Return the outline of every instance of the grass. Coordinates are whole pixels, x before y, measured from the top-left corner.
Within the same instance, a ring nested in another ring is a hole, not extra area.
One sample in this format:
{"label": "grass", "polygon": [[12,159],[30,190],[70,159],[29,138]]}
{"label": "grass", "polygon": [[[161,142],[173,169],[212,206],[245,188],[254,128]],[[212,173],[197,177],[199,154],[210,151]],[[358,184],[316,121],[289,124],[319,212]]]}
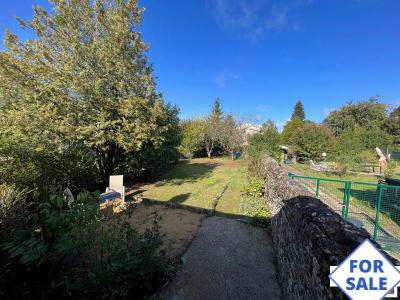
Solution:
{"label": "grass", "polygon": [[[356,219],[360,219],[367,225],[366,228],[372,236],[373,232],[374,222],[376,216],[377,186],[370,186],[357,183],[353,183],[351,195],[349,216]],[[387,232],[392,236],[400,240],[400,228],[399,224],[400,220],[399,210],[393,208],[392,204],[397,202],[397,196],[389,193],[386,197],[383,197],[382,208],[380,215],[379,227]],[[347,174],[342,176],[311,170],[308,165],[298,164],[288,166],[288,169],[295,174],[321,178],[339,179],[342,180],[356,182],[378,183],[379,176],[359,174]],[[339,215],[341,212],[341,205],[337,205],[342,202],[344,189],[343,188],[344,184],[331,182],[322,182],[320,186],[320,198],[338,210]],[[315,180],[300,179],[301,184],[307,186],[311,191],[315,192]],[[387,235],[379,230],[378,237]],[[371,221],[369,222],[362,216],[368,216]],[[337,202],[332,202],[332,199],[336,199]]]}
{"label": "grass", "polygon": [[159,176],[158,180],[154,183],[141,187],[142,191],[142,197],[163,202],[176,202],[188,206],[200,208],[210,209],[215,198],[219,196],[226,186],[228,186],[220,198],[216,210],[217,213],[226,214],[239,214],[239,210],[241,193],[242,188],[246,181],[246,170],[247,162],[244,160],[237,160],[233,161],[224,157],[211,159],[203,158],[193,159],[189,161],[182,161],[175,165]]}
{"label": "grass", "polygon": [[294,172],[296,175],[296,170],[303,175],[313,177],[338,179],[348,181],[362,182],[373,183],[377,184],[380,177],[380,176],[355,173],[348,173],[344,175],[340,176],[336,174],[325,172],[320,172],[310,169],[310,166],[306,164],[302,164],[298,163],[296,164],[291,164],[289,168],[294,170],[293,174]]}

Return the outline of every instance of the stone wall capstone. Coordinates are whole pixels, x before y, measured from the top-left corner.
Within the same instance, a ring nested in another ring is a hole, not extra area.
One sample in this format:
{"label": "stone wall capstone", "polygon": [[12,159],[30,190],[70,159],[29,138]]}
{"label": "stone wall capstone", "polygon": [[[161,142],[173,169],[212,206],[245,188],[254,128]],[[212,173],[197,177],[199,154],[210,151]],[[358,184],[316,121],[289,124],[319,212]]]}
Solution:
{"label": "stone wall capstone", "polygon": [[[274,159],[270,157],[263,157],[262,162],[265,172],[265,193],[268,198],[271,212],[271,231],[274,244],[282,291],[285,299],[347,299],[339,289],[329,287],[329,266],[338,265],[346,257],[364,240],[371,237],[365,230],[345,221],[333,210],[311,194],[308,190],[299,185],[287,175]],[[395,265],[400,265],[395,259],[389,257]]]}

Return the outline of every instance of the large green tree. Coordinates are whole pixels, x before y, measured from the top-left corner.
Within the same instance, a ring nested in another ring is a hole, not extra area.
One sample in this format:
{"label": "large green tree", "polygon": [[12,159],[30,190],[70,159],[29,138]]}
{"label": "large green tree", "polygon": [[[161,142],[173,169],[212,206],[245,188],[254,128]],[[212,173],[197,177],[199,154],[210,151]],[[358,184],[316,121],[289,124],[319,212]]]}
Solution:
{"label": "large green tree", "polygon": [[363,157],[366,152],[372,153],[375,157],[374,162],[378,163],[376,155],[375,147],[380,147],[384,151],[393,144],[393,138],[387,132],[376,126],[368,129],[357,125],[354,129],[348,129],[342,132],[341,136],[339,138],[339,142],[337,148],[338,160],[350,166],[355,166],[364,160]]}
{"label": "large green tree", "polygon": [[280,135],[276,126],[272,121],[267,121],[263,126],[261,132],[251,135],[248,139],[247,151],[250,158],[255,159],[259,158],[263,155],[267,154],[276,158],[279,158],[280,152],[281,135]]}
{"label": "large green tree", "polygon": [[[152,68],[144,54],[149,48],[142,40],[139,30],[143,9],[139,7],[136,0],[98,0],[94,1],[74,0],[52,0],[54,10],[50,13],[39,7],[35,7],[32,21],[19,20],[22,27],[34,32],[36,38],[24,41],[6,30],[5,51],[0,53],[0,133],[24,151],[33,151],[47,159],[52,159],[60,165],[64,154],[79,151],[93,156],[100,178],[105,181],[108,176],[127,162],[127,158],[143,157],[143,153],[152,153],[153,159],[157,156],[157,149],[161,149],[160,153],[171,153],[177,144],[176,134],[178,126],[177,109],[165,103],[161,95],[156,92]],[[142,168],[137,160],[134,169]],[[5,154],[12,158],[13,153]]]}
{"label": "large green tree", "polygon": [[181,143],[179,147],[179,150],[184,157],[191,158],[195,152],[200,151],[204,146],[204,137],[206,130],[207,126],[207,122],[205,118],[197,118],[193,119],[186,120],[181,123],[182,133],[182,138]]}
{"label": "large green tree", "polygon": [[383,127],[390,135],[394,135],[395,136],[400,137],[400,107],[398,107],[396,108],[390,112],[388,119],[385,122],[383,126]]}
{"label": "large green tree", "polygon": [[213,107],[211,113],[207,118],[207,125],[206,130],[204,136],[204,142],[208,157],[211,158],[216,145],[221,142],[223,133],[223,118],[224,118],[220,100],[218,97],[214,102]]}
{"label": "large green tree", "polygon": [[381,127],[387,119],[387,106],[379,102],[377,98],[371,98],[368,100],[362,101],[355,103],[350,102],[339,109],[333,111],[325,118],[324,123],[333,131],[336,136],[340,136],[345,130],[353,130],[356,126],[362,127],[368,130],[375,127]]}
{"label": "large green tree", "polygon": [[336,151],[337,141],[333,134],[328,127],[319,125],[312,123],[307,123],[302,127],[297,129],[293,135],[291,139],[294,150],[297,154],[299,160],[304,161],[308,160],[313,159],[317,160],[322,158],[322,153],[327,153],[329,158],[331,154]]}
{"label": "large green tree", "polygon": [[287,122],[284,127],[282,133],[282,142],[287,143],[285,144],[290,144],[293,135],[296,131],[297,129],[302,127],[304,125],[304,121],[297,117],[294,117],[294,118]]}
{"label": "large green tree", "polygon": [[232,159],[234,159],[234,154],[235,150],[241,149],[242,146],[245,140],[245,134],[243,128],[240,128],[239,124],[232,115],[228,115],[224,117],[222,124],[222,129],[220,143],[222,147],[225,152],[230,154]]}
{"label": "large green tree", "polygon": [[303,122],[305,119],[305,114],[303,104],[300,100],[296,102],[294,110],[292,114],[292,115],[291,119],[298,118],[302,120]]}

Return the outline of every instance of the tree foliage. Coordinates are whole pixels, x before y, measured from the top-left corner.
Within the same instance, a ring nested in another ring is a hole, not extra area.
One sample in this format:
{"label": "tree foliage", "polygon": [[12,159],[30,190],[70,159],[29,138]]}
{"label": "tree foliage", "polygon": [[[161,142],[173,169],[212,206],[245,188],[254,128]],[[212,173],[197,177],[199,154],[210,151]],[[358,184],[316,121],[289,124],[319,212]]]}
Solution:
{"label": "tree foliage", "polygon": [[303,120],[297,117],[294,117],[294,118],[286,123],[283,129],[282,134],[282,142],[289,144],[290,144],[293,134],[295,133],[297,129],[302,127],[304,124]]}
{"label": "tree foliage", "polygon": [[[98,210],[98,195],[86,192],[79,195],[75,202],[68,204],[63,198],[55,196],[42,203],[33,205],[17,223],[14,218],[13,228],[0,227],[2,240],[1,257],[7,256],[8,262],[0,265],[0,286],[4,298],[18,298],[22,295],[28,299],[51,298],[59,297],[73,299],[105,299],[116,298],[121,299],[144,298],[168,278],[170,267],[169,261],[160,250],[161,241],[156,219],[153,227],[140,234],[128,220],[135,207],[130,206],[117,217],[111,220]],[[0,194],[2,206],[12,194],[19,194],[10,187]],[[3,217],[1,222],[7,219]]]}
{"label": "tree foliage", "polygon": [[182,133],[182,140],[180,145],[179,150],[184,157],[191,158],[195,152],[200,151],[204,146],[204,137],[207,127],[207,123],[205,118],[198,118],[186,120],[181,123]]}
{"label": "tree foliage", "polygon": [[221,108],[220,100],[218,97],[214,102],[212,111],[210,115],[207,119],[207,125],[206,130],[204,136],[204,142],[208,157],[211,158],[213,153],[214,147],[222,140],[223,130],[223,112]]}
{"label": "tree foliage", "polygon": [[211,158],[216,147],[226,153],[234,157],[234,151],[240,149],[244,141],[244,133],[239,124],[231,114],[224,115],[221,107],[220,100],[216,99],[214,103],[213,108],[209,116],[187,120],[181,123],[183,137],[179,149],[182,155],[186,157],[192,157],[197,152],[204,150],[206,151],[208,157]]}
{"label": "tree foliage", "polygon": [[303,121],[305,120],[305,114],[303,104],[300,100],[298,101],[297,101],[293,112],[292,115],[291,119],[298,118]]}
{"label": "tree foliage", "polygon": [[[388,147],[392,145],[393,141],[392,137],[386,132],[379,127],[374,127],[370,129],[366,129],[357,125],[354,129],[348,129],[343,132],[339,138],[339,143],[337,149],[337,157],[339,161],[351,167],[357,166],[357,164],[365,162],[366,151],[374,153],[375,157],[373,162],[377,163],[377,159],[375,151],[375,147],[379,147],[384,150]],[[367,160],[372,161],[372,155]]]}
{"label": "tree foliage", "polygon": [[232,115],[228,115],[223,118],[221,137],[220,142],[225,152],[231,154],[232,160],[234,157],[234,151],[240,149],[244,142],[244,131],[240,127],[238,123]]}
{"label": "tree foliage", "polygon": [[257,133],[249,137],[248,142],[247,150],[249,155],[251,159],[257,159],[266,154],[274,157],[278,159],[280,152],[280,147],[281,137],[276,127],[270,121],[269,126],[265,126],[263,130],[259,133]]}
{"label": "tree foliage", "polygon": [[39,177],[51,170],[43,181],[71,181],[71,176],[68,172],[73,164],[85,174],[95,172],[103,182],[114,171],[122,169],[136,175],[145,168],[150,168],[163,157],[166,162],[176,156],[176,147],[179,143],[177,109],[165,103],[161,95],[156,92],[152,68],[145,55],[148,47],[142,40],[139,28],[143,11],[134,0],[68,1],[54,0],[54,11],[50,14],[40,7],[35,7],[32,21],[19,20],[22,27],[34,31],[36,38],[23,42],[10,31],[6,32],[5,51],[0,53],[0,131],[5,143],[1,147],[0,156],[10,158],[9,161],[15,161],[28,152],[26,167],[35,170]]}
{"label": "tree foliage", "polygon": [[313,123],[307,123],[302,127],[297,129],[292,137],[292,144],[295,150],[300,161],[315,160],[320,160],[322,157],[322,153],[327,153],[328,157],[335,152],[336,147],[337,143],[336,139],[330,129],[325,126],[318,125]]}
{"label": "tree foliage", "polygon": [[400,137],[400,107],[398,107],[391,111],[388,118],[383,125],[383,127],[387,132],[389,134],[398,137],[396,138]]}
{"label": "tree foliage", "polygon": [[192,157],[197,152],[204,150],[209,158],[211,158],[216,148],[224,153],[230,154],[234,159],[234,151],[240,149],[244,142],[244,132],[239,123],[231,114],[224,115],[221,106],[220,100],[217,98],[214,103],[211,113],[205,117],[196,118],[184,121],[181,123],[182,133],[182,141],[179,149],[182,155],[186,157]]}
{"label": "tree foliage", "polygon": [[340,136],[345,130],[353,130],[357,126],[368,130],[374,128],[381,127],[384,123],[387,117],[387,107],[385,104],[379,103],[377,98],[371,98],[368,100],[362,101],[355,103],[350,102],[339,109],[333,111],[325,118],[324,123],[333,131],[336,136]]}

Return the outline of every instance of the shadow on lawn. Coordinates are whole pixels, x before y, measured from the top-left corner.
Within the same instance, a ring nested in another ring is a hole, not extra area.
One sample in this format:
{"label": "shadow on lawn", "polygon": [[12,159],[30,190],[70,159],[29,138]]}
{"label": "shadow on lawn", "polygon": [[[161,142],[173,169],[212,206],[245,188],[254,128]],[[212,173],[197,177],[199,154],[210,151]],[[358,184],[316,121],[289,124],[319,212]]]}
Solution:
{"label": "shadow on lawn", "polygon": [[180,185],[188,182],[192,182],[207,177],[211,175],[213,170],[220,165],[219,163],[210,161],[209,163],[191,163],[188,161],[180,161],[177,165],[170,169],[162,176],[155,178],[155,181],[161,181],[154,184],[157,187],[162,186],[167,184],[170,185]]}
{"label": "shadow on lawn", "polygon": [[183,194],[177,195],[168,200],[168,202],[175,203],[182,203],[184,202],[190,197],[191,193],[185,193]]}
{"label": "shadow on lawn", "polygon": [[255,226],[266,227],[269,225],[269,219],[262,218],[258,217],[252,217],[240,214],[236,214],[223,212],[209,208],[204,208],[185,204],[184,202],[190,197],[191,193],[185,193],[173,197],[167,201],[162,201],[154,199],[143,198],[143,203],[150,205],[156,205],[165,206],[173,208],[183,209],[194,212],[211,216],[215,216],[231,218],[236,219]]}

